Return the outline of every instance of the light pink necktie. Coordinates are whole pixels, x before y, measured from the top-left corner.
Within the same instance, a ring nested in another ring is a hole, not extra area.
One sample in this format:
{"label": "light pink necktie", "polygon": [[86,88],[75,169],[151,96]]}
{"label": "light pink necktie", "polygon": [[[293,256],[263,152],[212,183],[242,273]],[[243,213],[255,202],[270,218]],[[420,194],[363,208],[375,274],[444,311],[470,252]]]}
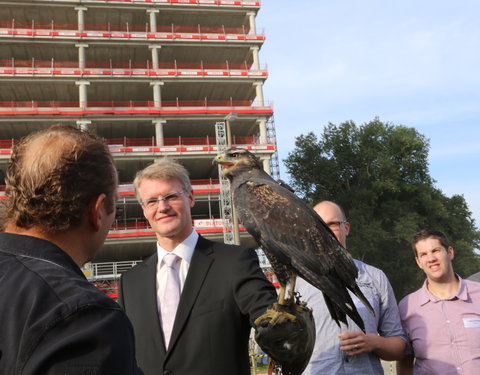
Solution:
{"label": "light pink necktie", "polygon": [[165,292],[160,305],[161,308],[162,322],[166,348],[168,348],[169,343],[177,309],[180,297],[180,282],[178,272],[175,267],[176,263],[180,258],[176,255],[171,253],[164,256],[163,261],[167,268],[167,275]]}

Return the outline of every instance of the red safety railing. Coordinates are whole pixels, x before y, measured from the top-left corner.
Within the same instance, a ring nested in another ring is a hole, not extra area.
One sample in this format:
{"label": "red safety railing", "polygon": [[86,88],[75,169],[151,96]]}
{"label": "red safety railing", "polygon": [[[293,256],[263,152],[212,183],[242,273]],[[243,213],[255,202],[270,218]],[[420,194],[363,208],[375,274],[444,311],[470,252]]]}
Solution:
{"label": "red safety railing", "polygon": [[[177,146],[208,145],[216,145],[216,138],[212,136],[200,137],[179,137],[172,138],[163,138],[163,146]],[[104,138],[105,144],[112,146],[132,147],[151,146],[156,146],[155,136],[150,138]],[[232,136],[232,144],[239,145],[256,145],[261,144],[259,136]],[[0,140],[0,149],[12,149],[14,145],[19,140],[13,139],[7,140]]]}
{"label": "red safety railing", "polygon": [[80,103],[76,101],[0,101],[0,115],[77,115],[102,114],[119,115],[132,114],[169,115],[200,114],[219,114],[223,115],[231,112],[235,112],[245,114],[262,114],[267,116],[273,113],[272,105],[268,104],[259,105],[250,100],[213,100],[206,99],[202,100],[173,100],[159,102],[149,101],[89,101],[85,103]]}
{"label": "red safety railing", "polygon": [[[250,107],[254,106],[254,100],[213,100],[205,99],[203,100],[166,100],[159,103],[161,105],[155,105],[155,101],[88,101],[86,107],[91,108],[124,108],[145,107],[149,108],[168,107],[234,107]],[[79,107],[79,102],[73,101],[35,101],[0,101],[0,108],[72,108]]]}
{"label": "red safety railing", "polygon": [[[175,62],[158,62],[158,69],[175,70],[183,69],[194,70],[237,70],[248,71],[251,69],[252,63],[243,62],[239,63],[231,62],[227,61],[223,62]],[[68,68],[79,69],[79,65],[78,61],[69,61],[43,60],[34,59],[28,60],[18,60],[13,58],[0,60],[0,67],[7,68]],[[132,69],[153,70],[153,65],[151,61],[134,62],[134,61],[111,61],[85,61],[85,68],[96,69]]]}
{"label": "red safety railing", "polygon": [[[198,186],[205,186],[218,187],[219,183],[220,183],[219,179],[215,179],[209,178],[211,179],[194,179],[190,180],[190,182],[194,190],[195,191]],[[119,185],[119,192],[124,192],[128,191],[133,192],[133,182],[120,182]],[[4,193],[6,189],[6,185],[0,185],[0,192]]]}
{"label": "red safety railing", "polygon": [[[168,25],[157,25],[156,29],[153,33],[190,34],[195,34],[246,35],[250,33],[250,27],[243,25],[239,27],[212,26],[190,25],[181,25],[172,24]],[[33,32],[37,30],[60,31],[79,31],[78,23],[71,23],[51,21],[52,22],[24,21],[19,21],[14,19],[9,21],[0,21],[0,28],[12,30],[28,30]],[[123,32],[128,33],[133,32],[152,33],[149,23],[138,25],[126,23],[124,24],[109,24],[85,24],[83,29],[86,33],[90,31],[97,32]]]}
{"label": "red safety railing", "polygon": [[114,231],[125,230],[150,229],[150,227],[147,220],[126,220],[124,221],[114,221],[110,230]]}
{"label": "red safety railing", "polygon": [[14,145],[14,144],[18,142],[19,141],[14,139],[10,139],[8,140],[0,140],[0,149],[12,149]]}
{"label": "red safety railing", "polygon": [[[163,138],[163,146],[192,145],[216,145],[216,137],[212,136],[200,137],[183,137],[179,136],[174,138]],[[104,139],[104,142],[109,145],[129,147],[134,146],[156,146],[155,136],[150,138],[109,138]],[[257,136],[232,136],[232,144],[260,144],[260,138]]]}
{"label": "red safety railing", "polygon": [[209,178],[211,179],[196,179],[190,180],[190,182],[193,187],[196,185],[217,185],[220,183],[219,179],[213,179]]}
{"label": "red safety railing", "polygon": [[258,1],[241,1],[235,0],[237,1],[227,0],[102,0],[108,2],[133,2],[154,3],[175,4],[179,4],[183,5],[188,4],[196,4],[217,5],[238,6],[255,7],[259,7],[261,3]]}
{"label": "red safety railing", "polygon": [[[110,231],[135,230],[152,230],[147,220],[143,219],[137,219],[117,220],[113,222]],[[213,219],[198,219],[192,220],[193,227],[210,228],[216,228],[223,227],[223,219]],[[242,225],[239,229],[242,230],[246,230]]]}

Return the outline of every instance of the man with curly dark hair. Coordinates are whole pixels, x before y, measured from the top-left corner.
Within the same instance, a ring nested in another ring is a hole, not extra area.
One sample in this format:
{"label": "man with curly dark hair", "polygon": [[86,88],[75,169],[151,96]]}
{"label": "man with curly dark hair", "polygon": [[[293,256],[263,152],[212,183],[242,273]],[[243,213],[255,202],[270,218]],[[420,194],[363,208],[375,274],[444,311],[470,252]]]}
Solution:
{"label": "man with curly dark hair", "polygon": [[27,136],[15,146],[6,176],[5,232],[0,234],[0,374],[133,374],[139,372],[135,359],[133,330],[126,316],[119,306],[87,281],[80,268],[93,257],[104,241],[114,218],[117,192],[117,174],[109,150],[97,136],[67,126],[54,126]]}

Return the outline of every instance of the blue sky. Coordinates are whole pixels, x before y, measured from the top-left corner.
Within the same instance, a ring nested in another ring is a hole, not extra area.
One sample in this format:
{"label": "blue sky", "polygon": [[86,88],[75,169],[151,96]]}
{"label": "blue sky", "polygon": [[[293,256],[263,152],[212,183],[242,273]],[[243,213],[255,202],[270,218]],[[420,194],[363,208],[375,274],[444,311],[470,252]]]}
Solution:
{"label": "blue sky", "polygon": [[435,185],[447,195],[462,194],[466,200],[478,227],[480,227],[480,77],[480,2],[476,0],[453,2],[445,0],[405,0],[394,2],[371,0],[326,0],[263,0],[257,19],[257,29],[264,29],[267,39],[260,52],[261,63],[268,65],[269,77],[264,88],[264,98],[273,102],[282,179],[289,179],[282,162],[293,149],[295,137],[313,130],[319,136],[324,126],[330,122],[337,124],[351,119],[359,126],[377,116],[381,121],[415,128],[430,141],[429,165],[430,175],[437,181]]}

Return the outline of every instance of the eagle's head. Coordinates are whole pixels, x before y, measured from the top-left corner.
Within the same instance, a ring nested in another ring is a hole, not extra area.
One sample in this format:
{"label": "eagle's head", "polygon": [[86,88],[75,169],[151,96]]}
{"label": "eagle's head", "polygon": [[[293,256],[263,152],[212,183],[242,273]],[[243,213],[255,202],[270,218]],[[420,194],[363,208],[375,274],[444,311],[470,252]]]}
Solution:
{"label": "eagle's head", "polygon": [[225,177],[231,180],[236,176],[244,172],[249,171],[256,169],[262,170],[262,167],[258,158],[246,149],[238,148],[230,148],[221,154],[217,155],[213,161],[223,166],[223,173]]}

